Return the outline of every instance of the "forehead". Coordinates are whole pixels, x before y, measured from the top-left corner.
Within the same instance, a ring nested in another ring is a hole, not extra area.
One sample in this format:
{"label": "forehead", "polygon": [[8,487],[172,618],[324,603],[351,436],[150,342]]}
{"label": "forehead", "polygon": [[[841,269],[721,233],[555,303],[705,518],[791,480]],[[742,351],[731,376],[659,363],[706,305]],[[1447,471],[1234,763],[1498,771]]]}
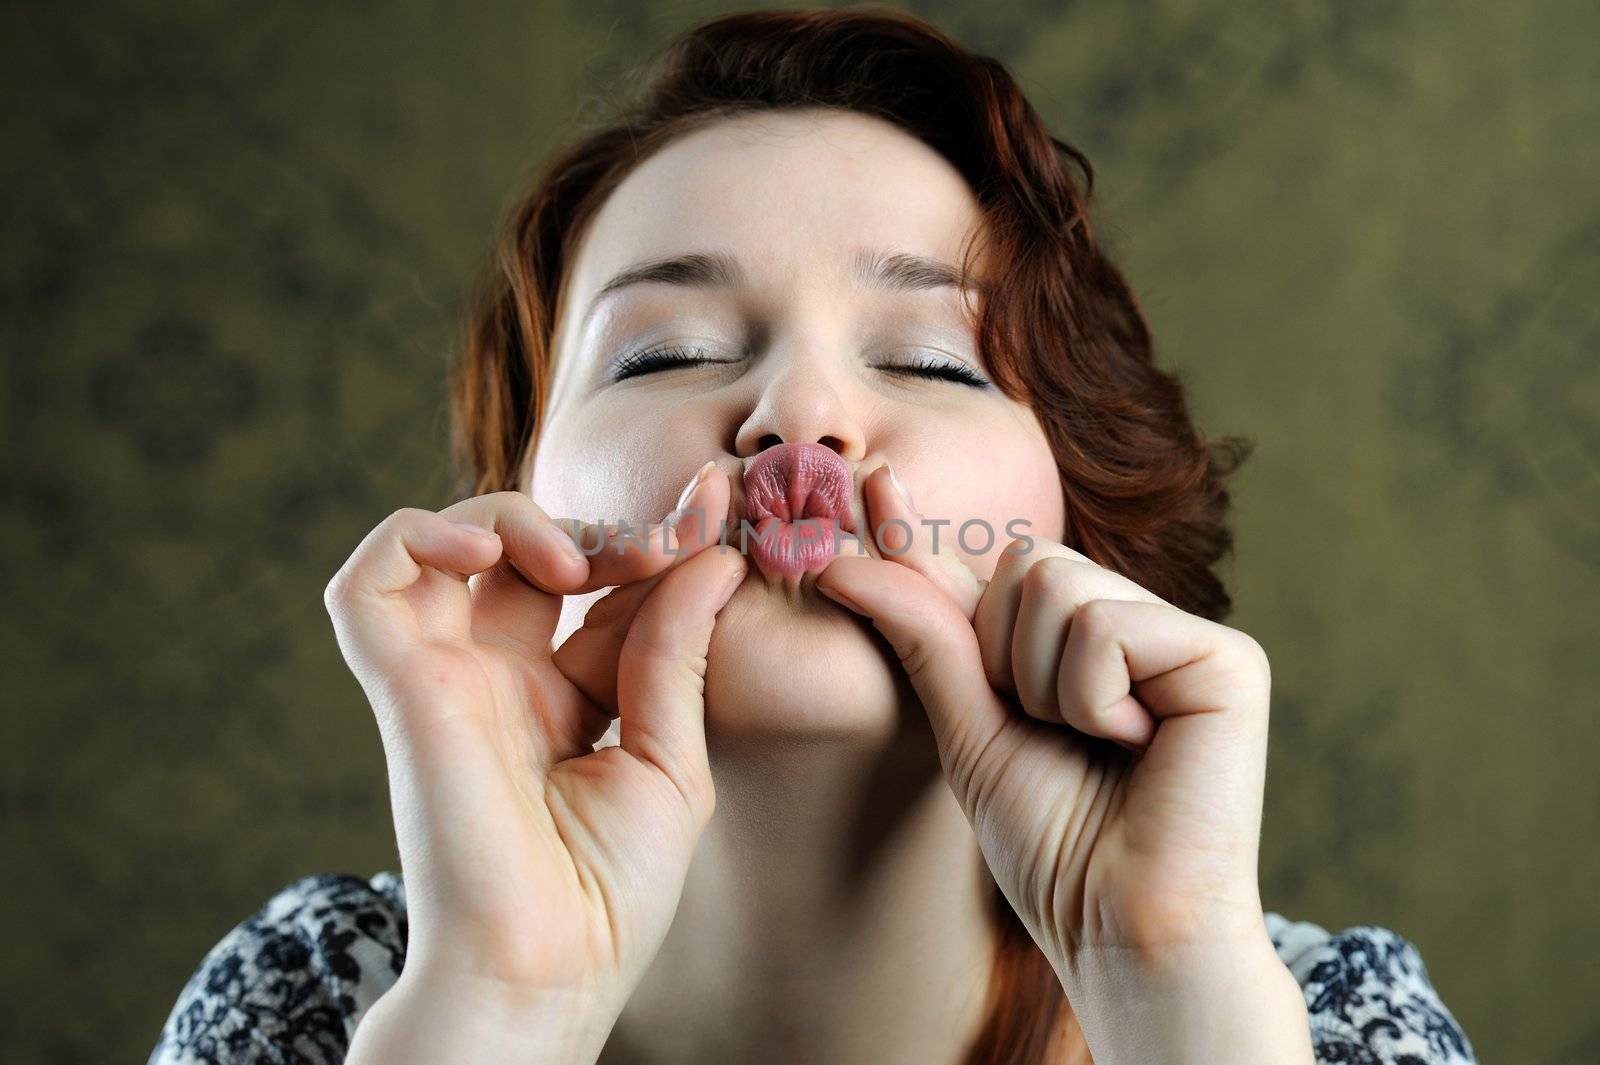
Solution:
{"label": "forehead", "polygon": [[786,288],[809,279],[845,282],[856,248],[889,248],[959,264],[963,241],[978,220],[978,202],[960,173],[937,152],[887,121],[852,112],[820,109],[737,116],[676,138],[632,171],[601,206],[571,263],[566,306],[581,310],[608,278],[641,261],[713,248],[738,256],[754,284]]}

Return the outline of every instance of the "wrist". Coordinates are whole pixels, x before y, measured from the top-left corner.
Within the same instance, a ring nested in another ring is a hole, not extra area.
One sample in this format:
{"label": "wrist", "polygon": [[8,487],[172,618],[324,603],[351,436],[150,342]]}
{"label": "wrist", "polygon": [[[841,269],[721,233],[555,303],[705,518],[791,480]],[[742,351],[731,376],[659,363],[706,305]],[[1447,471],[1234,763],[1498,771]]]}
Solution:
{"label": "wrist", "polygon": [[1308,1014],[1301,989],[1277,953],[1263,927],[1259,937],[1148,948],[1108,948],[1083,950],[1068,970],[1057,969],[1095,1061],[1103,1065],[1155,1061],[1178,1063],[1228,1061],[1246,1063],[1312,1063],[1314,1059]]}
{"label": "wrist", "polygon": [[489,979],[461,974],[424,974],[408,966],[397,982],[369,1008],[357,1027],[347,1059],[348,1065],[452,1065],[466,1063],[489,1065],[591,1065],[597,1060],[619,1013],[596,993],[580,989],[528,989],[511,987]]}

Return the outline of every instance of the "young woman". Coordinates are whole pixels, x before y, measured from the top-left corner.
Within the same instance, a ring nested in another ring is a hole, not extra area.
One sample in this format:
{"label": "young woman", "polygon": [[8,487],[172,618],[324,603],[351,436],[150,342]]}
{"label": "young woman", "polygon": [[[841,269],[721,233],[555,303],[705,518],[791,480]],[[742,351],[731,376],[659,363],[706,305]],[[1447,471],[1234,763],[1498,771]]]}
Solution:
{"label": "young woman", "polygon": [[554,158],[510,219],[454,380],[463,499],[440,511],[398,509],[365,538],[327,587],[340,648],[371,700],[385,745],[403,876],[318,875],[286,886],[210,952],[171,1013],[152,1062],[866,1063],[1471,1062],[1474,1055],[1408,941],[1379,926],[1328,931],[1263,911],[1256,883],[1271,670],[1258,642],[1219,621],[1231,604],[1212,567],[1230,548],[1223,483],[1246,449],[1196,433],[1175,380],[1157,368],[1138,303],[1092,236],[1087,161],[1048,133],[1004,69],[904,13],[861,9],[726,16],[693,29],[663,54],[638,109]]}

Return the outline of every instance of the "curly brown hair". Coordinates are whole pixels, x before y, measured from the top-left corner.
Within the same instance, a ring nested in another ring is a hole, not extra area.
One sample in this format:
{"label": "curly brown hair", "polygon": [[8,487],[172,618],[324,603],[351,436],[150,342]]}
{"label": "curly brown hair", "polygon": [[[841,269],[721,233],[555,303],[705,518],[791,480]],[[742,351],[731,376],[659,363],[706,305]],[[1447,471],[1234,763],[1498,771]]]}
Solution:
{"label": "curly brown hair", "polygon": [[[460,356],[451,369],[452,452],[458,496],[520,488],[520,474],[539,436],[551,373],[551,341],[569,257],[605,198],[638,164],[673,138],[728,116],[775,109],[840,108],[883,118],[937,150],[959,170],[975,192],[998,285],[986,291],[977,320],[979,352],[1004,394],[1029,404],[1039,417],[1058,465],[1066,501],[1066,542],[1182,609],[1217,621],[1232,605],[1214,566],[1232,550],[1224,483],[1253,446],[1241,437],[1204,438],[1193,427],[1177,376],[1155,367],[1150,331],[1133,292],[1095,239],[1088,212],[1094,174],[1084,154],[1051,135],[1002,63],[961,46],[922,17],[870,4],[850,9],[748,12],[715,18],[681,33],[653,60],[640,99],[548,160],[508,216],[467,315]],[[967,1065],[1043,1063],[1074,1020],[1055,972],[996,887],[993,911],[1000,932],[984,1020]]]}

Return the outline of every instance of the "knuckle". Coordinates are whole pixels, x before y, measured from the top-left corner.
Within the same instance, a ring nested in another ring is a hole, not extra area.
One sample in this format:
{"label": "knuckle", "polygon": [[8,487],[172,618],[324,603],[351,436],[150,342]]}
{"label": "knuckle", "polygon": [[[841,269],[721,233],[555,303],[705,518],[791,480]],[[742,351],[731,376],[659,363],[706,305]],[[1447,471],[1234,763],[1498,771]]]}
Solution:
{"label": "knuckle", "polygon": [[437,516],[433,512],[415,507],[402,507],[393,511],[380,521],[369,536],[358,547],[352,558],[352,562],[361,557],[385,550],[388,541],[403,540],[406,530],[417,528],[423,520]]}
{"label": "knuckle", "polygon": [[526,497],[512,491],[496,491],[481,498],[480,503],[489,514],[496,518],[516,518],[521,516],[523,512],[520,502],[532,502]]}
{"label": "knuckle", "polygon": [[336,613],[345,594],[346,585],[348,580],[342,569],[336,572],[326,585],[323,594],[323,601],[325,608],[330,614]]}
{"label": "knuckle", "polygon": [[1269,691],[1271,683],[1271,668],[1267,652],[1257,640],[1242,631],[1224,626],[1228,636],[1230,668],[1228,672],[1233,679],[1235,686],[1246,691]]}
{"label": "knuckle", "polygon": [[1268,654],[1258,640],[1248,634],[1236,629],[1229,629],[1235,633],[1241,656],[1251,667],[1265,678],[1270,679],[1271,668]]}
{"label": "knuckle", "polygon": [[897,657],[908,679],[916,682],[931,668],[937,656],[930,640],[914,636],[908,636],[894,642],[893,646]]}
{"label": "knuckle", "polygon": [[325,586],[323,594],[324,607],[335,619],[339,616],[350,596],[355,578],[352,571],[352,564],[348,562],[335,572]]}
{"label": "knuckle", "polygon": [[644,663],[658,664],[664,663],[676,668],[693,669],[698,663],[686,658],[677,633],[658,620],[658,611],[652,609],[652,604],[647,603],[640,607],[627,631],[624,641],[624,649],[631,659]]}
{"label": "knuckle", "polygon": [[501,490],[479,498],[488,505],[490,512],[498,516],[502,515],[513,518],[522,518],[543,517],[543,512],[534,502],[531,497],[521,492],[510,490]]}
{"label": "knuckle", "polygon": [[1081,637],[1091,642],[1098,642],[1110,638],[1114,631],[1117,623],[1115,601],[1101,598],[1087,600],[1079,604],[1073,614],[1072,622],[1073,628],[1081,630]]}
{"label": "knuckle", "polygon": [[381,524],[387,532],[396,533],[403,527],[411,525],[434,513],[417,507],[408,506],[399,508],[387,516]]}
{"label": "knuckle", "polygon": [[323,605],[335,618],[355,593],[359,582],[358,574],[363,559],[383,550],[385,542],[403,539],[403,532],[423,521],[436,519],[442,515],[437,512],[413,506],[396,508],[378,522],[326,584],[323,591]]}
{"label": "knuckle", "polygon": [[1053,556],[1039,560],[1027,570],[1023,578],[1024,593],[1033,596],[1043,596],[1056,601],[1074,603],[1082,598],[1080,563],[1065,557]]}
{"label": "knuckle", "polygon": [[715,791],[709,772],[698,772],[679,764],[679,759],[666,759],[654,762],[654,768],[681,806],[687,812],[696,831],[702,830],[708,824],[715,806]]}

